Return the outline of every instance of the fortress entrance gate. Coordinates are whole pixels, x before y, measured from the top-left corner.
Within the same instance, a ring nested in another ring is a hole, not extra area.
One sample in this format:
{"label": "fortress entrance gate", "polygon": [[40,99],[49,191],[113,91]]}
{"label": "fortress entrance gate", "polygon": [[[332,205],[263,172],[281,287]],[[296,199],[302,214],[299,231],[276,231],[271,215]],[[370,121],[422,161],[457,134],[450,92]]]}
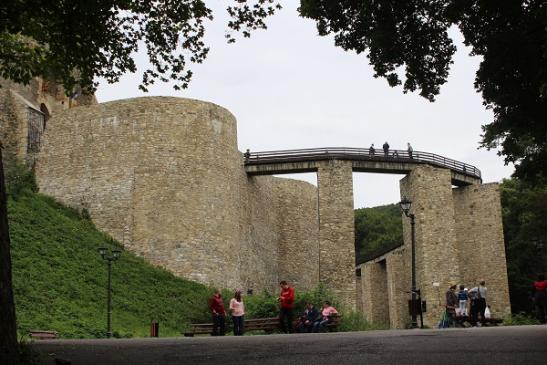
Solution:
{"label": "fortress entrance gate", "polygon": [[352,171],[406,174],[400,184],[401,194],[413,200],[413,211],[416,216],[416,266],[417,284],[428,307],[423,319],[426,325],[434,326],[444,306],[444,295],[450,281],[472,286],[480,279],[485,279],[491,294],[488,299],[494,315],[503,315],[510,311],[498,184],[482,184],[480,171],[473,166],[429,153],[414,151],[411,156],[404,150],[391,150],[387,153],[370,154],[368,149],[346,148],[322,148],[314,149],[245,153],[245,170],[249,176],[307,172],[317,172],[319,228],[319,280],[332,290],[350,308],[362,310],[371,322],[402,328],[409,322],[407,301],[410,296],[410,225],[407,219],[403,219],[404,245],[356,267],[363,275],[356,278]]}

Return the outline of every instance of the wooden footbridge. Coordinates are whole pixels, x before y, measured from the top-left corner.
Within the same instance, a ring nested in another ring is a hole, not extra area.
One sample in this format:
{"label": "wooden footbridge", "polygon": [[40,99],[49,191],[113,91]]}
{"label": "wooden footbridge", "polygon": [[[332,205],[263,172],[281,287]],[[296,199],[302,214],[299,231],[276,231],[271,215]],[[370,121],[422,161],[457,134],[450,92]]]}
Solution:
{"label": "wooden footbridge", "polygon": [[351,161],[353,172],[366,172],[400,174],[406,174],[418,166],[426,164],[431,166],[449,169],[452,174],[452,184],[456,186],[463,186],[482,182],[481,173],[475,166],[431,153],[419,151],[410,152],[406,150],[391,150],[386,151],[379,149],[374,150],[370,149],[339,147],[327,147],[321,148],[254,152],[248,150],[244,155],[245,168],[248,175],[265,175],[310,172],[315,172],[318,168],[317,163],[326,160],[340,160]]}

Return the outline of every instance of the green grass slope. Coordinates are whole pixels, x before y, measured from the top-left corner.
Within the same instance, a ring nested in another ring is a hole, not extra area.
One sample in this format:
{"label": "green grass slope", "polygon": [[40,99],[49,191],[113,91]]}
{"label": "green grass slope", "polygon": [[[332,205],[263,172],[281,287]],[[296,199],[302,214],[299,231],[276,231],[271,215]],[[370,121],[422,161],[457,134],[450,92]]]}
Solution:
{"label": "green grass slope", "polygon": [[[62,338],[77,338],[106,337],[106,299],[107,265],[97,252],[99,246],[121,249],[120,245],[96,229],[91,221],[82,217],[75,211],[65,207],[50,198],[32,191],[28,181],[11,185],[8,207],[12,248],[13,278],[17,317],[20,336],[30,329],[57,330]],[[125,250],[121,257],[113,266],[113,329],[117,337],[148,336],[150,320],[160,321],[160,336],[180,335],[181,331],[191,322],[200,322],[209,318],[206,303],[211,290],[205,286],[178,278],[166,271],[149,264]]]}

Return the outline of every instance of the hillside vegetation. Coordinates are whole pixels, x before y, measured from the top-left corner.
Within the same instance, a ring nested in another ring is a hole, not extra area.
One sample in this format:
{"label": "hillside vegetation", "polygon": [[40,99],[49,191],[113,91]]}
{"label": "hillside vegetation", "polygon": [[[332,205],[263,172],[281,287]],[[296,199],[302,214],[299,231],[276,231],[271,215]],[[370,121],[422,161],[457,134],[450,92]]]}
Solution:
{"label": "hillside vegetation", "polygon": [[[21,336],[31,329],[57,330],[61,337],[74,338],[106,337],[106,299],[107,265],[97,252],[97,248],[103,246],[122,250],[121,245],[96,229],[91,221],[83,217],[77,212],[61,205],[49,197],[36,193],[31,174],[22,169],[11,170],[8,183],[9,195],[8,207],[12,250],[14,291],[19,332]],[[147,336],[151,320],[157,320],[160,324],[160,336],[177,335],[191,322],[200,322],[209,318],[206,305],[211,288],[176,277],[165,270],[153,266],[125,250],[120,259],[113,264],[112,286],[113,290],[113,328],[116,337]]]}
{"label": "hillside vegetation", "polygon": [[396,245],[394,244],[402,243],[403,239],[401,215],[399,204],[391,204],[387,205],[369,208],[361,208],[355,210],[355,240],[356,256],[357,262],[361,262],[363,258],[369,255],[382,250],[386,247]]}
{"label": "hillside vegetation", "polygon": [[[107,265],[97,252],[98,247],[123,250],[120,244],[98,230],[86,216],[57,202],[53,199],[38,193],[32,174],[23,168],[12,168],[7,173],[8,199],[14,288],[19,336],[25,335],[30,329],[56,330],[62,338],[106,338],[106,300]],[[150,321],[157,320],[160,324],[160,336],[177,336],[192,323],[210,322],[207,304],[212,288],[176,277],[167,271],[153,266],[127,251],[123,251],[120,259],[113,264],[113,329],[115,337],[143,337],[149,335]],[[277,293],[264,292],[245,297],[247,319],[277,316]],[[324,299],[339,305],[332,293],[320,285],[311,291],[297,291],[296,312],[301,311],[308,300],[319,305]],[[360,313],[344,312],[344,318],[339,330],[365,330],[379,327],[370,326]],[[223,292],[226,306],[231,294],[226,288]]]}

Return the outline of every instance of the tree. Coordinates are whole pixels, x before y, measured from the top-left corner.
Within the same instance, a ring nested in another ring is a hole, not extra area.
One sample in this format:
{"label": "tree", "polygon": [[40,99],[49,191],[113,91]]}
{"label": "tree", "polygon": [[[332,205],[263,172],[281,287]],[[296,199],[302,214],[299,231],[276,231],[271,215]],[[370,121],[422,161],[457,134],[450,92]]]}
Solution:
{"label": "tree", "polygon": [[335,45],[344,49],[367,54],[376,76],[386,78],[390,86],[403,85],[403,92],[419,90],[420,95],[432,101],[440,91],[440,86],[446,82],[455,47],[448,34],[450,26],[458,26],[464,37],[464,43],[472,48],[472,55],[482,56],[482,61],[475,77],[475,88],[482,93],[484,105],[493,111],[494,120],[484,125],[481,146],[488,149],[501,147],[499,154],[505,156],[505,163],[515,163],[515,175],[529,181],[537,181],[537,177],[547,175],[547,2],[540,0],[416,0],[403,1],[381,0],[342,1],[328,0],[301,0],[300,15],[315,20],[320,35],[334,34]]}
{"label": "tree", "polygon": [[12,283],[10,241],[8,226],[7,205],[6,189],[2,161],[2,148],[0,143],[0,318],[2,318],[0,322],[0,330],[2,334],[0,342],[0,363],[5,364],[11,364],[15,362],[14,359],[17,355],[17,347],[16,324],[15,310]]}
{"label": "tree", "polygon": [[537,274],[545,272],[547,265],[547,222],[544,218],[547,214],[547,180],[539,181],[533,186],[518,179],[507,179],[500,184],[501,189],[502,209],[509,284],[512,310],[514,312],[532,312],[532,304],[528,297],[530,293],[531,285]]}
{"label": "tree", "polygon": [[391,204],[389,205],[380,206],[369,208],[362,208],[354,210],[355,218],[355,247],[357,263],[361,263],[363,259],[371,255],[397,246],[403,243],[403,238],[401,214],[401,210],[399,204]]}

